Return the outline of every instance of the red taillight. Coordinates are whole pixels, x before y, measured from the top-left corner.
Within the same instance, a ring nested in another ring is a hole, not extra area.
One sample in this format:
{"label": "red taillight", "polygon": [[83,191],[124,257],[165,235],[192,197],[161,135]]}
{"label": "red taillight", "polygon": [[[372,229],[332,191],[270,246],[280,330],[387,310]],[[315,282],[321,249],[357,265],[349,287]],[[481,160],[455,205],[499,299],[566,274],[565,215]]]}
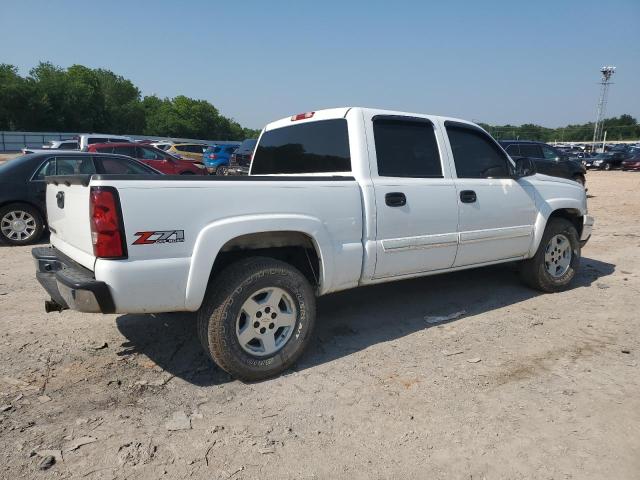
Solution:
{"label": "red taillight", "polygon": [[94,256],[101,258],[122,258],[126,257],[126,248],[124,242],[124,232],[122,226],[120,209],[118,196],[115,189],[107,187],[91,187],[90,198],[90,221]]}
{"label": "red taillight", "polygon": [[291,121],[303,120],[304,119],[312,118],[315,112],[305,112],[307,113],[302,113],[295,115],[291,117]]}
{"label": "red taillight", "polygon": [[208,155],[208,158],[213,160],[217,158],[216,154],[211,153],[211,154]]}

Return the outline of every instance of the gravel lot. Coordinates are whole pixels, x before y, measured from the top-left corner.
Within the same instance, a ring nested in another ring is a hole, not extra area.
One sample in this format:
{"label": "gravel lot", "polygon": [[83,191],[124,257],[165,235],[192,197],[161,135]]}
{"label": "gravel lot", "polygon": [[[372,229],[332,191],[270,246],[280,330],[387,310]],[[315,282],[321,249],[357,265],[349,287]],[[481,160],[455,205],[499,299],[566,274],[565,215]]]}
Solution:
{"label": "gravel lot", "polygon": [[[134,315],[44,314],[45,294],[36,282],[29,248],[0,247],[0,461],[0,476],[7,479],[26,478],[148,479],[165,478],[249,479],[506,478],[638,479],[640,468],[640,173],[589,172],[590,209],[597,219],[594,237],[583,251],[582,269],[573,290],[546,296],[521,286],[513,266],[502,266],[359,289],[321,298],[315,342],[294,370],[278,378],[252,385],[234,381],[209,363],[199,349],[192,314]],[[453,321],[429,324],[425,317],[448,315],[465,312]],[[43,471],[38,467],[52,458],[56,463]]]}

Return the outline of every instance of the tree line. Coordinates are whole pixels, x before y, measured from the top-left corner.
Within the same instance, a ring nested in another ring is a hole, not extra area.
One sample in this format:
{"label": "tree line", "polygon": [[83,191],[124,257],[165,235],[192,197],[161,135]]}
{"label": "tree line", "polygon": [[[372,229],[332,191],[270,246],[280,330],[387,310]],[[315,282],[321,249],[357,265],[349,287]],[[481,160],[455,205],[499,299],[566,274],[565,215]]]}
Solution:
{"label": "tree line", "polygon": [[[259,131],[243,127],[232,119],[222,116],[212,104],[204,100],[197,100],[182,95],[171,98],[161,98],[154,95],[142,96],[140,90],[129,80],[106,69],[92,69],[78,64],[65,69],[44,61],[22,77],[15,66],[0,63],[0,130],[23,131],[95,132],[220,140],[240,140],[257,137]],[[549,129],[535,124],[493,126],[483,123],[479,124],[497,139],[525,139],[549,142],[560,141],[591,141],[595,124],[591,123]],[[640,126],[634,117],[627,114],[603,120],[608,140],[640,140]]]}
{"label": "tree line", "polygon": [[[570,125],[557,128],[548,128],[533,124],[524,124],[520,126],[506,125],[496,126],[480,123],[482,127],[498,140],[503,139],[535,140],[546,142],[589,142],[593,140],[594,122],[589,122],[584,124]],[[605,118],[603,131],[607,131],[607,140],[640,140],[640,126],[635,118],[628,114],[624,114],[618,117]]]}
{"label": "tree line", "polygon": [[237,122],[224,116],[209,102],[180,95],[173,98],[160,98],[154,95],[142,96],[140,90],[129,80],[108,70],[90,68],[80,65],[74,65],[65,69],[44,61],[34,68],[24,77],[19,74],[16,66],[0,63],[0,130],[23,131],[95,132],[218,140],[240,140],[257,137],[259,130],[244,128]]}

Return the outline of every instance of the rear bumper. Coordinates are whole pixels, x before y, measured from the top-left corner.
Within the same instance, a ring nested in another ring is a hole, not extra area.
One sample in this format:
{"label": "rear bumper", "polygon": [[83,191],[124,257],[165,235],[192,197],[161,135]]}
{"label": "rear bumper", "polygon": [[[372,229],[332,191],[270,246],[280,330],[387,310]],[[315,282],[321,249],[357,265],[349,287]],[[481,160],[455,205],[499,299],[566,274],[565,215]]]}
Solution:
{"label": "rear bumper", "polygon": [[583,215],[583,225],[582,232],[580,238],[580,242],[581,246],[586,245],[592,234],[593,227],[595,220],[593,216],[589,215]]}
{"label": "rear bumper", "polygon": [[70,309],[82,312],[97,313],[115,313],[115,305],[109,289],[106,283],[95,280],[93,272],[81,266],[52,247],[39,247],[31,250],[36,266],[36,278],[51,297],[52,301],[47,305],[47,311]]}

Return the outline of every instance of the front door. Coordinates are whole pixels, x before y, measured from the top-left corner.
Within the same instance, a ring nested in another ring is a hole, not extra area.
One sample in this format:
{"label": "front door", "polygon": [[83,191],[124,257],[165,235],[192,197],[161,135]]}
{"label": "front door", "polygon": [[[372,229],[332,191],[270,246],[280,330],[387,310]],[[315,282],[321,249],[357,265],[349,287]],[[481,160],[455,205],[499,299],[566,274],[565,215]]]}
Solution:
{"label": "front door", "polygon": [[374,278],[398,276],[448,268],[452,266],[457,248],[457,228],[458,210],[455,184],[447,169],[443,169],[443,159],[442,137],[433,122],[427,118],[402,116],[381,115],[366,119],[372,180],[375,194],[376,213],[376,264]]}
{"label": "front door", "polygon": [[528,252],[531,244],[536,213],[534,187],[529,185],[526,178],[518,180],[512,179],[510,163],[506,155],[496,142],[483,131],[467,124],[446,121],[445,125],[457,178],[455,180],[459,210],[459,228],[460,242],[454,266],[463,266],[509,259],[521,258]]}

